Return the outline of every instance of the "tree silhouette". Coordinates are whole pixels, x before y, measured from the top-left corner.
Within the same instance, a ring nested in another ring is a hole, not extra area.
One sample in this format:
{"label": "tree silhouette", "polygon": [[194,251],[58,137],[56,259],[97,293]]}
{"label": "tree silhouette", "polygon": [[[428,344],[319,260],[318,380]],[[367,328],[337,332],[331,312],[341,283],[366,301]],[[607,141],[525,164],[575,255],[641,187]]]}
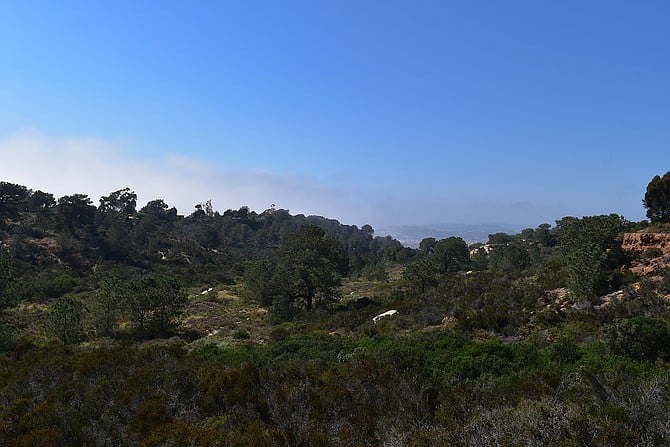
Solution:
{"label": "tree silhouette", "polygon": [[647,217],[653,222],[661,222],[665,223],[670,222],[670,170],[662,177],[656,175],[650,182],[647,187],[643,202],[644,207],[647,209]]}

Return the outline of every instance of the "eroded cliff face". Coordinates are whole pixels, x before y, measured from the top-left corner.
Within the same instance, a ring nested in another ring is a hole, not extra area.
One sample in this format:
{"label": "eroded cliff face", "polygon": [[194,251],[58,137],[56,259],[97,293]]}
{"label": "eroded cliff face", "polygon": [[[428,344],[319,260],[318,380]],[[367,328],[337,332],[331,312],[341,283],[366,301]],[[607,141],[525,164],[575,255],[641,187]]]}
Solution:
{"label": "eroded cliff face", "polygon": [[[623,239],[622,248],[634,257],[633,258],[629,269],[633,272],[643,276],[658,276],[659,272],[662,272],[670,266],[670,233],[625,233]],[[660,252],[652,253],[648,252],[649,249],[656,249]]]}
{"label": "eroded cliff face", "polygon": [[622,247],[624,250],[633,252],[642,253],[651,248],[657,248],[665,255],[670,255],[670,233],[625,233],[623,238]]}

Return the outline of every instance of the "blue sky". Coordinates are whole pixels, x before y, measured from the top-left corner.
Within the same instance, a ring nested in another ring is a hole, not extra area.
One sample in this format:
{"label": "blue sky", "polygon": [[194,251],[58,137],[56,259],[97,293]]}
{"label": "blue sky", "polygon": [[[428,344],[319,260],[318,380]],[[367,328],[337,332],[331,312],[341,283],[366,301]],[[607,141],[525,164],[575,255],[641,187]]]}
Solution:
{"label": "blue sky", "polygon": [[640,202],[649,179],[670,169],[670,2],[664,1],[298,1],[223,1],[3,2],[0,13],[0,179],[63,195],[82,191],[97,201],[101,195],[130,185],[145,202],[159,196],[188,215],[194,204],[211,199],[218,210],[248,205],[260,211],[274,203],[295,213],[319,214],[360,225],[504,222],[532,226],[568,215],[579,216],[615,212],[637,221],[645,216]]}

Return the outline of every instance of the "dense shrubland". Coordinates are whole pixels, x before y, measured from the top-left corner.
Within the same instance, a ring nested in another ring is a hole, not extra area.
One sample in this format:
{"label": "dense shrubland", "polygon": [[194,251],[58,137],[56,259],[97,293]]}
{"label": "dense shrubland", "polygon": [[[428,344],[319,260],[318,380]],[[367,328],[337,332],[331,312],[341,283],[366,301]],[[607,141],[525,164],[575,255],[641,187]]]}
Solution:
{"label": "dense shrubland", "polygon": [[[97,207],[82,193],[59,198],[15,184],[0,183],[0,445],[284,446],[341,445],[359,446],[614,445],[670,445],[670,306],[670,263],[658,252],[635,255],[621,251],[622,233],[645,227],[617,215],[569,217],[515,234],[493,233],[485,243],[468,246],[461,238],[424,239],[415,251],[390,238],[374,237],[372,227],[347,226],[321,217],[291,216],[288,211],[271,209],[258,214],[246,208],[217,213],[208,201],[185,218],[159,199],[137,210],[136,195],[127,188],[101,198]],[[667,265],[644,277],[630,269],[634,263],[647,256]],[[372,323],[372,317],[392,308],[399,313]],[[663,204],[655,185],[648,204]]]}

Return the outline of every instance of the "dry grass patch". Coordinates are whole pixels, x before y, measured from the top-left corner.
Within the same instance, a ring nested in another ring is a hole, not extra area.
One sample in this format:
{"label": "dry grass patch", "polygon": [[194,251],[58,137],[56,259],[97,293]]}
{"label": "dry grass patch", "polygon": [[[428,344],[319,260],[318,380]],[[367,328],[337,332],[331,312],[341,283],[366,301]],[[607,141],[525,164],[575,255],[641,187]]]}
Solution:
{"label": "dry grass patch", "polygon": [[184,330],[197,332],[203,337],[195,343],[234,344],[238,342],[253,342],[261,344],[268,340],[271,329],[271,324],[267,318],[267,310],[253,303],[246,302],[240,298],[235,287],[217,287],[214,291],[203,295],[197,295],[191,299],[184,312],[182,326]]}

